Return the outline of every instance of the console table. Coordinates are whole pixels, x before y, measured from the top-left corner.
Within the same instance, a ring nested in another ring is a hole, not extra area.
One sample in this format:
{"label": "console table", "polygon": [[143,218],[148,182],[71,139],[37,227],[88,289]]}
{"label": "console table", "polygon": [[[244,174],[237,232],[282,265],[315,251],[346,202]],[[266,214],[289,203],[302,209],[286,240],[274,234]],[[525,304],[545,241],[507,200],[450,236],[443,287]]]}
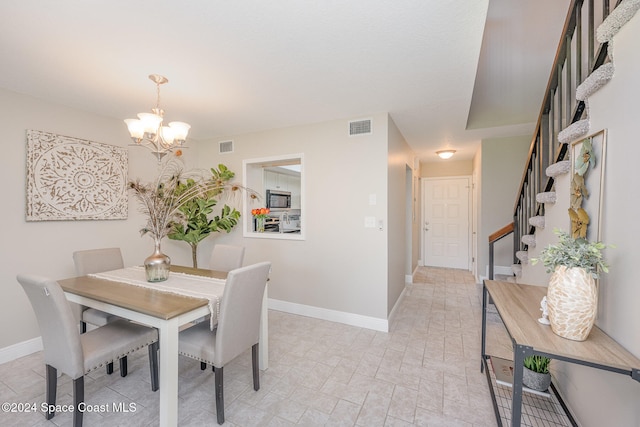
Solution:
{"label": "console table", "polygon": [[640,360],[625,349],[595,325],[586,341],[579,342],[562,338],[553,333],[550,327],[539,323],[537,319],[541,316],[540,309],[540,301],[546,294],[546,287],[542,287],[489,280],[485,280],[483,287],[482,336],[481,351],[482,363],[481,370],[487,370],[487,377],[494,401],[494,407],[498,424],[503,425],[495,402],[487,361],[490,356],[486,354],[486,336],[487,304],[490,297],[494,304],[512,342],[514,353],[511,422],[511,427],[518,427],[521,423],[523,386],[522,381],[524,358],[535,353],[554,359],[627,375],[640,382]]}

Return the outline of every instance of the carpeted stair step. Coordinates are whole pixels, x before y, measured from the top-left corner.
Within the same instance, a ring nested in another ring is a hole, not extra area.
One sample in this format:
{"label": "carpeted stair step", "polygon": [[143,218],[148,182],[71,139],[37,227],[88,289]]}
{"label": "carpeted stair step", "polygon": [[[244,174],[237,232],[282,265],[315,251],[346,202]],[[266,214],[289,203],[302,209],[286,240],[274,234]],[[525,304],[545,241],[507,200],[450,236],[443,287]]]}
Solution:
{"label": "carpeted stair step", "polygon": [[569,173],[571,169],[571,164],[570,160],[565,160],[563,161],[557,162],[547,167],[545,172],[547,177],[554,178],[561,175]]}
{"label": "carpeted stair step", "polygon": [[572,142],[581,138],[589,133],[590,127],[589,119],[584,119],[576,122],[572,124],[563,130],[558,134],[558,141],[563,144]]}
{"label": "carpeted stair step", "polygon": [[539,203],[544,203],[555,204],[556,202],[556,192],[541,192],[536,195],[536,201]]}
{"label": "carpeted stair step", "polygon": [[528,255],[528,251],[517,251],[515,255],[520,260],[522,265],[528,264],[528,259],[529,261]]}
{"label": "carpeted stair step", "polygon": [[614,74],[614,66],[611,62],[602,65],[587,77],[576,89],[576,99],[580,101],[585,101],[593,94],[606,85],[612,78]]}
{"label": "carpeted stair step", "polygon": [[535,248],[536,244],[536,240],[534,235],[528,234],[530,235],[523,235],[521,238],[522,243],[523,243],[529,247],[531,248]]}
{"label": "carpeted stair step", "polygon": [[529,218],[529,225],[534,226],[534,227],[544,229],[545,227],[545,217],[543,216],[537,216]]}
{"label": "carpeted stair step", "polygon": [[[609,47],[611,48],[613,38],[618,32],[635,14],[640,8],[640,0],[628,0],[626,1],[622,1],[607,17],[597,29],[596,34],[597,42],[602,43],[609,42]],[[613,52],[609,52],[610,59],[613,59]]]}
{"label": "carpeted stair step", "polygon": [[513,264],[512,267],[512,271],[513,271],[516,278],[518,278],[522,276],[522,265],[520,264]]}

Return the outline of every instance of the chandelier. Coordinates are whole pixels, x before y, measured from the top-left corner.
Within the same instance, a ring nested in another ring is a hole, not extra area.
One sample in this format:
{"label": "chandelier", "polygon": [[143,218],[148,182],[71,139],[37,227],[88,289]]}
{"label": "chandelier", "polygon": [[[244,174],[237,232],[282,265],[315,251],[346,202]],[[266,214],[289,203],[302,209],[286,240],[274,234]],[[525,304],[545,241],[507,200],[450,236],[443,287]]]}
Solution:
{"label": "chandelier", "polygon": [[156,107],[151,109],[152,113],[138,113],[138,119],[129,119],[123,120],[127,125],[131,137],[136,145],[144,146],[150,150],[157,158],[159,163],[166,153],[167,154],[175,150],[177,155],[181,154],[180,150],[185,142],[190,128],[189,124],[182,122],[171,122],[166,126],[162,125],[164,118],[164,111],[160,107],[160,85],[167,83],[168,79],[162,75],[152,74],[148,77],[156,84],[157,90],[157,98]]}

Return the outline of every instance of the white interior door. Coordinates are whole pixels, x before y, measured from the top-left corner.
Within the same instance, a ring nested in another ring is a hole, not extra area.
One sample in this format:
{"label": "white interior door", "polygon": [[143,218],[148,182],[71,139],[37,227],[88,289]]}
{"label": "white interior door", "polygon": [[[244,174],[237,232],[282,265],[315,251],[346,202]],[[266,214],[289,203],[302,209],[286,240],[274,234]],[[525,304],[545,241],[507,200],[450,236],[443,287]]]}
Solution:
{"label": "white interior door", "polygon": [[470,231],[469,226],[469,211],[470,181],[469,177],[434,179],[424,178],[423,183],[423,219],[423,243],[424,265],[429,266],[462,269],[469,270]]}

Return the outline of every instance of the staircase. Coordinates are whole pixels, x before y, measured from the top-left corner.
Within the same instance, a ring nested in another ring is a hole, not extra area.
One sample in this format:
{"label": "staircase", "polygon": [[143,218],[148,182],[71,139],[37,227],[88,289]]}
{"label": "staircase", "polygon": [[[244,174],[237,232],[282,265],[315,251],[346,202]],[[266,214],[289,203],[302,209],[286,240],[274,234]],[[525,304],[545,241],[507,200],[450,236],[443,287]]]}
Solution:
{"label": "staircase", "polygon": [[[513,235],[514,249],[513,280],[519,283],[539,284],[548,282],[548,276],[541,265],[531,266],[530,260],[537,257],[541,249],[556,241],[554,227],[569,231],[571,224],[568,214],[570,204],[571,166],[569,155],[570,144],[600,130],[590,129],[588,99],[610,81],[615,71],[613,37],[634,15],[640,8],[640,0],[621,0],[613,5],[607,0],[585,2],[574,0],[571,4],[548,84],[541,111],[533,137],[514,209]],[[489,237],[490,278],[492,278],[493,244],[500,230]],[[601,14],[603,20],[597,25],[596,12]],[[582,40],[586,32],[586,40]]]}

